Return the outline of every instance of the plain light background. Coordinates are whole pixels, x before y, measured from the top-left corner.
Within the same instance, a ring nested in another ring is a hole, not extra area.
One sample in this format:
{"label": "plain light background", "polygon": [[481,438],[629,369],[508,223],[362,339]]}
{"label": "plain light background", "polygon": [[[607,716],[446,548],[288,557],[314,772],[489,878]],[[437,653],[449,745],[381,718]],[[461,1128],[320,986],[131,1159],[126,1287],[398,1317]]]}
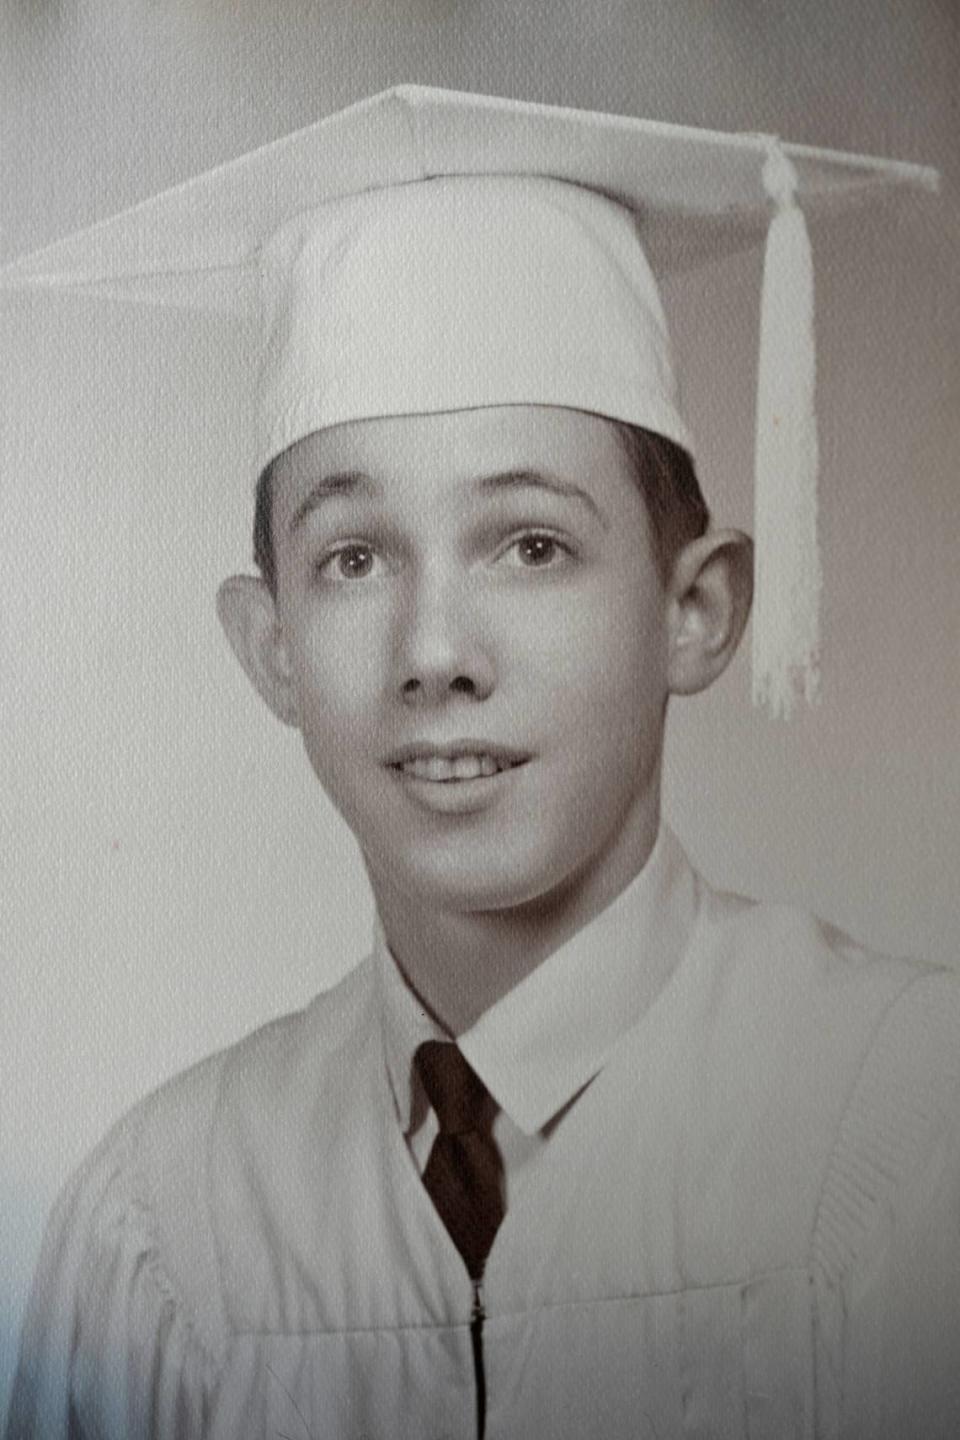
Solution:
{"label": "plain light background", "polygon": [[[0,39],[0,247],[7,260],[395,82],[417,81],[783,137],[939,165],[945,192],[827,221],[815,227],[823,471],[821,525],[825,575],[823,704],[785,726],[750,711],[747,650],[711,694],[673,707],[664,807],[695,861],[717,883],[771,899],[801,901],[875,947],[955,964],[960,936],[960,484],[960,225],[960,7],[946,0],[502,0],[320,0],[4,1]],[[368,949],[372,909],[353,843],[316,787],[295,735],[278,727],[250,692],[218,632],[212,601],[220,577],[248,565],[252,511],[245,377],[254,338],[237,327],[85,302],[11,296],[0,303],[0,964],[0,1416],[5,1408],[19,1319],[46,1212],[66,1174],[115,1117],[163,1078],[330,984]],[[718,520],[749,526],[759,254],[731,259],[666,291],[705,488]]]}

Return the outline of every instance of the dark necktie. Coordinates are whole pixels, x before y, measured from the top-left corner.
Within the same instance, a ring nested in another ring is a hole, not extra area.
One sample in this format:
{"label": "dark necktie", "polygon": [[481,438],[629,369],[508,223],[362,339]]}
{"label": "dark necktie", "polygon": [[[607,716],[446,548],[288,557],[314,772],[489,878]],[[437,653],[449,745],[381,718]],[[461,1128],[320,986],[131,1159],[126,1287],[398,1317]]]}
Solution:
{"label": "dark necktie", "polygon": [[504,1213],[502,1161],[490,1130],[498,1107],[489,1092],[453,1043],[432,1041],[420,1045],[414,1057],[417,1071],[440,1126],[422,1180],[439,1214],[465,1262],[470,1278],[478,1282]]}

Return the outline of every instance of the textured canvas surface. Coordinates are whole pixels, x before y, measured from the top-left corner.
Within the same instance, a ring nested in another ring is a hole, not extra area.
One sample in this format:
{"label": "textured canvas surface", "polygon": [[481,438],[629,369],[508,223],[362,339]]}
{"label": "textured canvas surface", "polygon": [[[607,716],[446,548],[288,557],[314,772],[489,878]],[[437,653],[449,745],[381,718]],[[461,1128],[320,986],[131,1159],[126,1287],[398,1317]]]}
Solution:
{"label": "textured canvas surface", "polygon": [[[410,81],[653,117],[668,122],[781,134],[797,141],[931,164],[943,173],[939,200],[826,219],[814,227],[824,580],[822,703],[783,727],[750,709],[748,646],[709,694],[671,707],[664,809],[699,869],[721,888],[804,905],[876,949],[956,966],[960,928],[960,591],[955,560],[960,526],[960,275],[956,260],[960,172],[955,137],[960,30],[953,5],[934,0],[708,4],[695,0],[599,0],[599,4],[401,3],[75,3],[9,0],[0,19],[0,258],[8,261],[387,86]],[[31,297],[6,297],[0,312],[0,496],[0,964],[0,1415],[10,1390],[19,1325],[46,1215],[62,1183],[110,1123],[162,1080],[336,982],[369,950],[374,913],[352,839],[314,782],[293,732],[283,732],[257,702],[222,640],[212,604],[219,579],[248,565],[253,501],[244,477],[250,413],[236,344],[212,322],[77,301],[58,311]],[[680,361],[685,411],[700,440],[702,485],[719,521],[750,526],[759,252],[745,250],[722,261],[722,289],[702,270],[667,283],[664,296]]]}

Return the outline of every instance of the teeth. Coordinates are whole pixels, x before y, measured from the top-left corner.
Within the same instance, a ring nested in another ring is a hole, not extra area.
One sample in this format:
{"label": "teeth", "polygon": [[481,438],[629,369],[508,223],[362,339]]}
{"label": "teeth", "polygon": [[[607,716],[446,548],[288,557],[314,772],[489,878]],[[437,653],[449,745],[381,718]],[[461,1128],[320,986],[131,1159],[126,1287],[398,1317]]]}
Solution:
{"label": "teeth", "polygon": [[490,778],[503,769],[513,768],[511,762],[500,763],[488,754],[468,754],[449,759],[445,757],[419,757],[404,763],[399,767],[403,773],[414,778],[436,782],[472,780],[481,777]]}

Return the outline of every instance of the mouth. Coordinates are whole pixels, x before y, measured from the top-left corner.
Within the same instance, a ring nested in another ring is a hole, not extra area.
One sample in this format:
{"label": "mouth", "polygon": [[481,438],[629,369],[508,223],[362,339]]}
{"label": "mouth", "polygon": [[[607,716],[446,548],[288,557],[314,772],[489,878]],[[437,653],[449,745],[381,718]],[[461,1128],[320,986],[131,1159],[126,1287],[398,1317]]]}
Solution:
{"label": "mouth", "polygon": [[398,751],[386,761],[388,768],[407,778],[436,784],[451,785],[480,780],[489,780],[506,771],[518,768],[532,758],[527,754],[481,741],[465,740],[446,745],[413,744]]}

